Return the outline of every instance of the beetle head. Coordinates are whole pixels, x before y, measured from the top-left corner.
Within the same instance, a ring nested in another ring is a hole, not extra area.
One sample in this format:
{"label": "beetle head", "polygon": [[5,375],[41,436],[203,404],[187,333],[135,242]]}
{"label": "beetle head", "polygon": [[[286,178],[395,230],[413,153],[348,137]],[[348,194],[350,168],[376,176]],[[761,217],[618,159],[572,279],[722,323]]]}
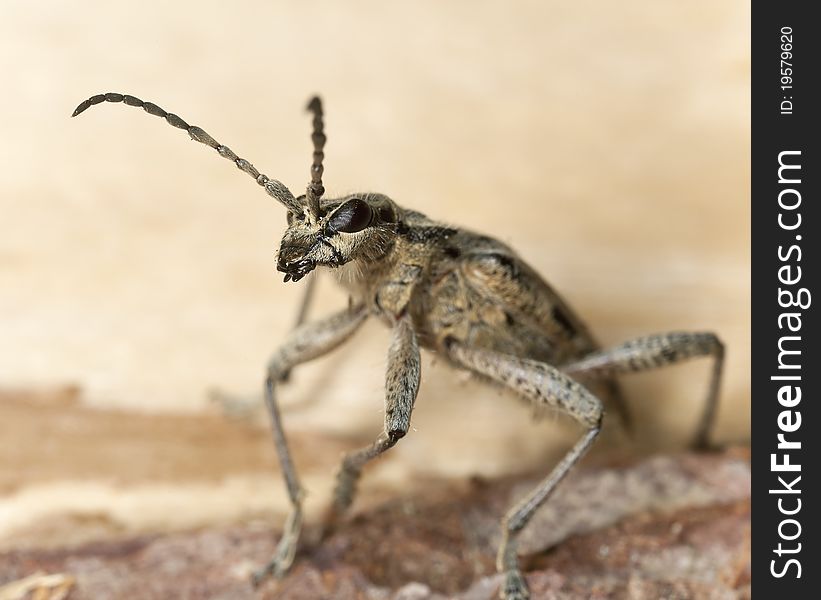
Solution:
{"label": "beetle head", "polygon": [[288,226],[283,236],[278,254],[277,269],[285,274],[285,281],[297,281],[318,266],[336,268],[354,260],[377,260],[386,252],[396,231],[399,209],[388,197],[380,194],[368,193],[350,195],[337,199],[324,199],[320,201],[316,216],[308,209],[301,213],[288,212]]}
{"label": "beetle head", "polygon": [[297,281],[319,265],[338,267],[356,259],[374,260],[384,255],[398,226],[400,210],[387,196],[376,194],[351,195],[335,200],[323,199],[324,189],[322,181],[325,141],[323,108],[319,97],[313,97],[306,108],[313,114],[312,129],[313,158],[310,171],[311,179],[304,195],[297,197],[281,182],[260,172],[247,160],[239,156],[199,127],[190,125],[177,115],[166,111],[155,104],[127,94],[106,93],[93,96],[79,104],[71,116],[77,116],[92,106],[105,102],[121,103],[140,108],[152,115],[165,119],[170,125],[185,130],[192,139],[216,150],[219,155],[231,161],[241,170],[250,176],[271,196],[288,209],[288,227],[283,237],[278,256],[277,269],[285,273],[285,281]]}

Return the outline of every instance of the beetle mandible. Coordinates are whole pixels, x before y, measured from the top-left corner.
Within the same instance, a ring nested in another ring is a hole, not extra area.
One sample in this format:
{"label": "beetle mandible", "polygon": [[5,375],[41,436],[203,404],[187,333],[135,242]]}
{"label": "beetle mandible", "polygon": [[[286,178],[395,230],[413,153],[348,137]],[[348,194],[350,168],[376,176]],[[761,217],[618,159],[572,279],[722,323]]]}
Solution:
{"label": "beetle mandible", "polygon": [[272,426],[272,433],[292,507],[274,557],[254,575],[255,582],[286,573],[293,561],[302,524],[303,491],[289,451],[276,398],[276,387],[297,366],[329,352],[344,343],[369,316],[382,320],[392,330],[386,378],[384,428],[372,444],[345,455],[339,470],[328,522],[331,526],[353,502],[357,482],[365,464],[392,447],[408,432],[420,381],[420,347],[435,352],[456,368],[466,370],[519,395],[536,405],[558,409],[575,419],[584,430],[579,439],[544,480],[505,514],[501,521],[502,537],[497,556],[497,570],[504,576],[499,596],[507,600],[529,598],[528,588],[517,561],[517,537],[534,514],[596,438],[602,426],[603,397],[624,409],[614,375],[644,371],[704,355],[713,359],[707,395],[694,440],[695,447],[707,447],[715,415],[724,356],[723,344],[713,332],[672,332],[645,336],[602,350],[584,324],[554,290],[508,246],[492,238],[434,221],[419,212],[404,208],[382,193],[360,193],[333,199],[323,197],[324,123],[321,99],[313,97],[307,107],[313,116],[311,179],[305,194],[295,197],[284,184],[259,172],[252,164],[196,126],[191,126],[178,116],[131,95],[108,93],[95,95],[78,105],[72,117],[101,102],[125,103],[162,118],[231,161],[287,209],[287,226],[278,251],[277,269],[284,273],[284,281],[297,282],[318,267],[331,269],[351,296],[350,306],[318,322],[301,323],[311,293],[306,293],[298,325],[269,360],[265,382],[265,399]]}

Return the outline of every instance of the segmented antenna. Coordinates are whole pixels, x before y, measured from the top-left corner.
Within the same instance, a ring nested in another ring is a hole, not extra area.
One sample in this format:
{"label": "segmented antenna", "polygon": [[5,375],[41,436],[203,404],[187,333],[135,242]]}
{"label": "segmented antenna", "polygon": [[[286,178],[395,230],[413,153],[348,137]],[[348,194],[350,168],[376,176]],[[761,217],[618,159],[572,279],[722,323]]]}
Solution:
{"label": "segmented antenna", "polygon": [[311,182],[307,188],[306,203],[309,211],[317,219],[319,215],[319,201],[325,190],[322,183],[324,151],[325,140],[322,102],[318,96],[314,96],[307,105],[307,110],[313,113],[313,130],[311,138],[314,146],[313,159],[311,170]]}
{"label": "segmented antenna", "polygon": [[148,114],[163,118],[172,126],[186,131],[192,139],[216,150],[220,156],[230,160],[241,170],[253,178],[267,193],[285,206],[288,210],[296,215],[303,214],[303,207],[286,186],[279,181],[262,174],[247,160],[239,157],[228,147],[221,144],[198,126],[190,126],[181,118],[175,114],[166,111],[155,104],[147,102],[130,95],[115,93],[106,93],[93,96],[79,104],[72,114],[72,118],[79,115],[90,107],[103,102],[122,103],[131,106],[143,108]]}

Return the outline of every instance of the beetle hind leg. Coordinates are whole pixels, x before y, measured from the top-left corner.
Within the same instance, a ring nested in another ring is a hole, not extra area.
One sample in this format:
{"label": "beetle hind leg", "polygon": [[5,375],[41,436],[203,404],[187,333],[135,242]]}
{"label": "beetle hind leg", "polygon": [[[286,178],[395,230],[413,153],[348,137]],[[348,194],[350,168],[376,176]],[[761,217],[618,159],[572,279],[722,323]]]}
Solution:
{"label": "beetle hind leg", "polygon": [[602,402],[584,387],[557,369],[545,363],[486,350],[467,347],[453,342],[447,349],[451,360],[512,390],[536,403],[560,410],[568,414],[585,427],[585,431],[577,442],[541,483],[510,509],[502,520],[502,538],[497,557],[497,570],[505,577],[499,595],[505,600],[522,600],[529,597],[526,581],[518,566],[517,543],[519,534],[526,526],[535,512],[549,497],[563,478],[585,453],[600,432],[603,413]]}
{"label": "beetle hind leg", "polygon": [[713,363],[706,397],[695,435],[692,442],[693,447],[701,449],[708,448],[718,406],[718,397],[724,362],[724,345],[713,332],[672,332],[636,338],[617,346],[590,354],[578,361],[563,366],[562,371],[574,376],[589,377],[611,377],[618,374],[634,373],[671,365],[698,357],[712,357]]}

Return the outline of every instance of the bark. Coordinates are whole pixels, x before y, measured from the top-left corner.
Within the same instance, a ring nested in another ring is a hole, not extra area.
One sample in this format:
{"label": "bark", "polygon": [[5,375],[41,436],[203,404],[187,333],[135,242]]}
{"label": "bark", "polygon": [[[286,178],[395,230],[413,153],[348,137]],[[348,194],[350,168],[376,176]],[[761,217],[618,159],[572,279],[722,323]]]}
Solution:
{"label": "bark", "polygon": [[[317,527],[306,528],[302,548],[288,577],[267,582],[255,591],[249,583],[250,571],[272,554],[278,536],[270,523],[263,522],[163,535],[127,537],[68,548],[13,550],[0,554],[0,599],[58,597],[68,591],[70,600],[114,598],[229,598],[421,600],[446,598],[485,600],[497,597],[499,580],[493,569],[499,517],[511,501],[537,480],[474,480],[468,487],[439,488],[425,494],[401,496],[356,516],[319,544]],[[538,513],[521,547],[522,561],[534,598],[747,598],[750,594],[750,476],[748,451],[738,448],[714,454],[686,454],[648,458],[637,463],[611,467],[585,467],[571,474],[551,502]],[[39,573],[52,578],[32,578]]]}

